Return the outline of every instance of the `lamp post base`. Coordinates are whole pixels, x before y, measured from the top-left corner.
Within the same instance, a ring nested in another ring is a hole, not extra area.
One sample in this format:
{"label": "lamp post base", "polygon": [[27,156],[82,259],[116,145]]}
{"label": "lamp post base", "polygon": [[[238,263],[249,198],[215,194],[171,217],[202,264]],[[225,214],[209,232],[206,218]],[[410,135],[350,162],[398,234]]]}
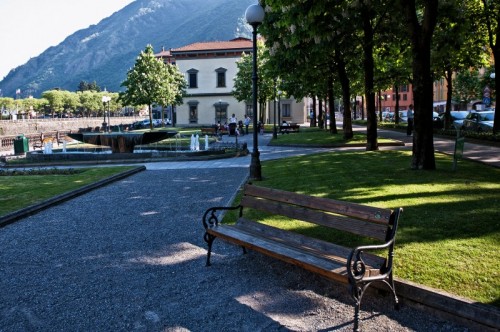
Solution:
{"label": "lamp post base", "polygon": [[260,155],[259,151],[254,151],[251,156],[250,173],[250,179],[252,180],[261,181],[262,179],[261,165],[259,157]]}
{"label": "lamp post base", "polygon": [[278,138],[277,133],[277,128],[275,125],[273,128],[273,139],[277,139]]}

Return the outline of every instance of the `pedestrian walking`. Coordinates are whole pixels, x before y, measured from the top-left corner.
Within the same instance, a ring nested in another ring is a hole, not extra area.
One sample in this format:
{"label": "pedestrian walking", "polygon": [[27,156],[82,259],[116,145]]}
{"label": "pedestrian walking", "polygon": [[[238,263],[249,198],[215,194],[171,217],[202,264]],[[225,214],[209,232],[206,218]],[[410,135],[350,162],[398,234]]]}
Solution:
{"label": "pedestrian walking", "polygon": [[245,129],[247,136],[249,132],[248,129],[249,125],[251,121],[251,119],[249,115],[247,115],[244,120]]}
{"label": "pedestrian walking", "polygon": [[414,123],[414,116],[413,105],[409,105],[409,108],[407,112],[407,136],[411,136],[412,134]]}

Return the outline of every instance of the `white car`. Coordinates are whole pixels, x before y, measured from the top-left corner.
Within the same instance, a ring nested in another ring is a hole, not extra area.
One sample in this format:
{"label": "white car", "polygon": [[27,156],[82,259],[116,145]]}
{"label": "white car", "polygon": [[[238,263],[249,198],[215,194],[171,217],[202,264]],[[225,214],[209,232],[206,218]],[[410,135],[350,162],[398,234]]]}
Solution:
{"label": "white car", "polygon": [[491,132],[493,129],[493,124],[495,113],[494,111],[483,111],[481,112],[472,112],[467,116],[462,125],[462,129],[466,130],[470,130],[478,132]]}

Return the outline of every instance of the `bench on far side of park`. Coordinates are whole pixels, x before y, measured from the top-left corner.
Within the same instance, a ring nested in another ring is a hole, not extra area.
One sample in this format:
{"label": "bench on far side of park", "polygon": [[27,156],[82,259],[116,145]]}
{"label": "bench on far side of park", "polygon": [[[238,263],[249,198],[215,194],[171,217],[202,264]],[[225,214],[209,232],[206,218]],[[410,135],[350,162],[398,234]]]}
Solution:
{"label": "bench on far side of park", "polygon": [[281,125],[280,124],[279,129],[280,133],[284,134],[285,133],[292,133],[299,132],[300,128],[300,126],[299,124],[295,124],[291,123],[293,124]]}
{"label": "bench on far side of park", "polygon": [[55,137],[43,137],[45,138],[40,138],[40,140],[38,141],[34,141],[33,144],[33,150],[39,149],[43,149],[45,145],[50,143],[59,145],[62,141],[60,138],[59,140]]}
{"label": "bench on far side of park", "polygon": [[[247,184],[244,188],[240,205],[232,207],[213,207],[207,210],[203,216],[203,225],[205,229],[204,239],[208,245],[206,266],[209,266],[214,239],[219,238],[243,247],[244,254],[247,248],[298,266],[332,280],[350,284],[351,295],[355,301],[354,330],[359,330],[359,315],[361,300],[366,289],[374,282],[382,282],[388,286],[392,292],[397,309],[398,302],[393,279],[393,258],[395,238],[399,217],[403,208],[398,208],[394,210],[378,208],[359,204],[305,195]],[[248,209],[257,210],[273,215],[278,215],[297,220],[375,240],[378,244],[356,246],[351,248],[297,233],[273,227],[244,217],[244,212]],[[221,224],[219,219],[220,211],[237,210],[239,214],[235,224]]]}
{"label": "bench on far side of park", "polygon": [[217,133],[217,131],[215,127],[201,127],[201,135],[204,136],[204,135],[215,136]]}

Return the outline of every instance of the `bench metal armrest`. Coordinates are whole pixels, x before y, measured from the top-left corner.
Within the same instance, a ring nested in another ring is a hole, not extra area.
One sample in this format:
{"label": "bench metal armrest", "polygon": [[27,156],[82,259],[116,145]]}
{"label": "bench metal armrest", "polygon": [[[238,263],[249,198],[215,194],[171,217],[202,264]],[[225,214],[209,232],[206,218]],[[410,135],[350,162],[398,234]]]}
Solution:
{"label": "bench metal armrest", "polygon": [[[356,282],[360,281],[364,281],[385,279],[388,274],[392,271],[392,265],[394,238],[383,244],[377,245],[371,245],[359,246],[353,249],[350,254],[347,260],[347,271],[350,279]],[[366,268],[366,264],[363,258],[363,252],[373,250],[380,250],[383,249],[389,249],[388,256],[388,260],[386,257],[385,264],[380,269],[380,274],[376,276],[370,277],[365,277]]]}
{"label": "bench metal armrest", "polygon": [[241,218],[242,214],[243,207],[238,205],[239,206],[231,207],[214,207],[210,208],[204,213],[203,218],[203,225],[205,229],[211,228],[218,225],[219,223],[219,217],[217,212],[221,211],[236,210],[240,209],[239,214]]}

